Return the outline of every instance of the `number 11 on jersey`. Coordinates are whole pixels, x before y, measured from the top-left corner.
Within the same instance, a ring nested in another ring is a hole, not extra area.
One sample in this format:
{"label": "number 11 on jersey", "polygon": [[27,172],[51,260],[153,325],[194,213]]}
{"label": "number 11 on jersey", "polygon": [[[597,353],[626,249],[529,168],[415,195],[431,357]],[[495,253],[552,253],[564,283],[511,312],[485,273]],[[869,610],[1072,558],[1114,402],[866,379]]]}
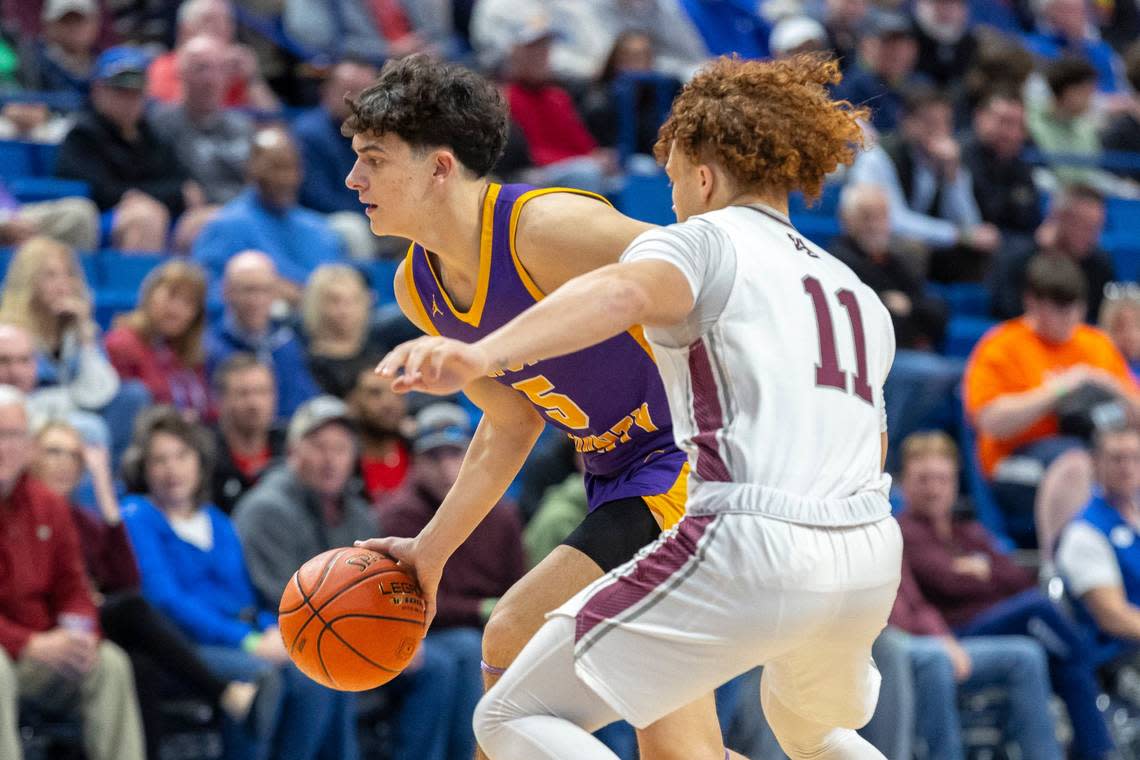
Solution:
{"label": "number 11 on jersey", "polygon": [[[819,280],[807,275],[803,280],[804,291],[810,296],[816,315],[820,352],[820,363],[816,365],[816,387],[830,387],[848,392],[847,372],[840,368],[836,347],[835,332],[827,297]],[[855,294],[846,288],[836,292],[836,298],[848,314],[852,332],[856,361],[853,394],[867,403],[873,403],[872,391],[867,378],[866,345],[861,311]]]}

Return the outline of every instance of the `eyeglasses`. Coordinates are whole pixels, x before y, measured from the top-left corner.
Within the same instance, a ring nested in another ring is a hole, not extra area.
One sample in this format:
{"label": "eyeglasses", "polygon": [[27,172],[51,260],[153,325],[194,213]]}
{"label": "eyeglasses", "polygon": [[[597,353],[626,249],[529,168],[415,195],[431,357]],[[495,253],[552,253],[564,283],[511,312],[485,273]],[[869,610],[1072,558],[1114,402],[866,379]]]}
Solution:
{"label": "eyeglasses", "polygon": [[62,458],[69,458],[79,460],[82,458],[82,452],[78,449],[55,446],[49,446],[42,449],[43,453],[48,456]]}
{"label": "eyeglasses", "polygon": [[1140,284],[1132,282],[1109,282],[1104,287],[1104,298],[1111,301],[1120,300],[1136,300],[1140,301]]}

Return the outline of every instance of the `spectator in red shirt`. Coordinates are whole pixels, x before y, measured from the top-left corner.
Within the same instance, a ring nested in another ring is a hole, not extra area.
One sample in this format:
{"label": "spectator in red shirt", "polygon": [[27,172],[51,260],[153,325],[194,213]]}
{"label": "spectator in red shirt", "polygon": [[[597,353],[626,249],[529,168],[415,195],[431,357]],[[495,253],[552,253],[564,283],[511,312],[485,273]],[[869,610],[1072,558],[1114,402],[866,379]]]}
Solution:
{"label": "spectator in red shirt", "polygon": [[213,675],[177,628],[138,594],[141,582],[135,557],[122,517],[111,471],[109,455],[105,447],[84,445],[79,432],[65,422],[51,422],[38,430],[32,471],[35,477],[61,498],[69,501],[85,472],[90,474],[94,487],[97,511],[71,502],[71,514],[82,545],[87,574],[93,587],[101,625],[108,639],[123,648],[131,659],[145,733],[147,758],[160,757],[163,723],[159,707],[171,681],[186,685],[191,693],[221,707],[236,720],[244,720],[258,689],[253,684],[224,680]]}
{"label": "spectator in red shirt", "polygon": [[998,550],[994,539],[978,521],[954,519],[953,510],[958,498],[958,453],[954,442],[943,432],[913,434],[902,443],[902,486],[906,510],[898,520],[904,539],[904,555],[926,599],[938,610],[957,636],[1034,636],[1047,652],[1054,691],[1065,701],[1074,729],[1074,757],[1105,758],[1113,751],[1113,744],[1096,702],[1098,688],[1082,637],[1075,626],[1035,586],[1034,577]]}
{"label": "spectator in red shirt", "polygon": [[360,457],[359,466],[366,496],[373,503],[399,488],[405,481],[411,462],[410,452],[405,432],[410,423],[405,396],[391,391],[391,381],[375,373],[372,368],[364,368],[358,375],[356,384],[346,399],[358,427],[360,438]]}
{"label": "spectator in red shirt", "polygon": [[[259,65],[255,53],[249,47],[235,43],[235,27],[232,10],[226,0],[189,0],[179,5],[177,19],[177,48],[201,33],[214,37],[224,45],[223,59],[229,82],[224,101],[225,107],[243,107],[275,112],[280,104],[260,73]],[[182,85],[178,62],[178,51],[174,50],[154,59],[147,70],[148,96],[164,102],[177,103],[182,102]]]}
{"label": "spectator in red shirt", "polygon": [[[439,585],[436,616],[426,640],[452,654],[459,664],[458,691],[456,695],[456,721],[452,721],[447,757],[471,757],[475,747],[470,717],[484,690],[480,674],[482,630],[496,602],[525,572],[521,522],[514,504],[504,501],[497,504],[450,560]],[[423,408],[415,418],[414,465],[405,487],[379,504],[381,533],[398,537],[415,537],[427,525],[454,484],[471,438],[469,417],[461,407],[448,403],[437,403]]]}
{"label": "spectator in red shirt", "polygon": [[22,757],[16,721],[19,700],[28,700],[52,711],[67,711],[82,717],[84,750],[90,760],[143,760],[145,756],[142,728],[131,666],[122,649],[102,639],[84,571],[82,553],[67,502],[27,475],[32,443],[23,393],[10,386],[0,386],[0,515],[5,528],[0,538],[0,757],[18,760]]}
{"label": "spectator in red shirt", "polygon": [[[901,707],[902,720],[913,714],[915,738],[925,741],[927,760],[964,760],[966,756],[958,709],[958,688],[971,691],[997,685],[1007,694],[1009,705],[1001,739],[1018,744],[1023,758],[1062,758],[1049,708],[1049,687],[1044,654],[1036,640],[1021,636],[975,636],[958,640],[938,610],[925,598],[904,555],[900,586],[887,630],[875,647],[904,647],[910,662],[912,674],[884,672],[884,695],[890,695]],[[910,753],[890,757],[912,757]]]}
{"label": "spectator in red shirt", "polygon": [[563,185],[602,193],[607,187],[607,178],[617,172],[616,158],[612,151],[600,148],[588,130],[569,93],[551,80],[550,51],[556,32],[543,15],[522,20],[512,32],[513,46],[503,66],[504,86],[511,117],[525,141],[533,168],[524,174],[525,181],[538,185]]}
{"label": "spectator in red shirt", "polygon": [[274,372],[252,354],[239,352],[231,355],[215,370],[212,380],[218,407],[218,421],[215,429],[217,457],[212,473],[212,497],[215,505],[227,514],[231,513],[241,497],[256,484],[269,465],[285,454],[285,431],[274,423],[277,393]]}
{"label": "spectator in red shirt", "polygon": [[193,419],[213,419],[206,377],[203,337],[205,318],[206,279],[201,267],[175,258],[153,271],[142,284],[138,308],[118,318],[114,328],[106,336],[105,344],[110,361],[123,380],[138,379],[147,387],[157,404],[170,404]]}

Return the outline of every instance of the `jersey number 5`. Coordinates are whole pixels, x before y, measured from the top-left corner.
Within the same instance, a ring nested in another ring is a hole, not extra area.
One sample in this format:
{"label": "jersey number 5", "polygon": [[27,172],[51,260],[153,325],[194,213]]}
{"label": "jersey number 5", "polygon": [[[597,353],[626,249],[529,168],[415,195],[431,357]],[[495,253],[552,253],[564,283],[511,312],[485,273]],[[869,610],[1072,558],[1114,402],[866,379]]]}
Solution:
{"label": "jersey number 5", "polygon": [[553,392],[554,386],[543,374],[513,383],[512,387],[522,392],[535,405],[543,409],[551,419],[572,429],[586,429],[589,425],[589,416],[569,397],[561,393]]}
{"label": "jersey number 5", "polygon": [[[837,354],[834,328],[829,305],[821,283],[818,279],[808,276],[803,279],[804,290],[811,298],[816,315],[820,352],[820,363],[816,365],[815,381],[817,387],[831,387],[846,392],[848,388],[847,373],[840,368]],[[855,295],[851,290],[842,289],[836,292],[837,301],[846,309],[851,325],[856,361],[856,373],[854,377],[854,394],[867,403],[873,403],[872,391],[867,378],[866,342],[860,308]]]}

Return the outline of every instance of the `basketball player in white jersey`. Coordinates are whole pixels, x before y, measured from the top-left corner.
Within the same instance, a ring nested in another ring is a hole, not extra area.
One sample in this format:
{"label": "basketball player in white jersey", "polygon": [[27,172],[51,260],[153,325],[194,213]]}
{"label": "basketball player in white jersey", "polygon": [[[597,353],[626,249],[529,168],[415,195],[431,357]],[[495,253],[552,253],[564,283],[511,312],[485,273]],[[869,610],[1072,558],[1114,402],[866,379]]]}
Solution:
{"label": "basketball player in white jersey", "polygon": [[[855,731],[873,715],[880,685],[870,646],[886,622],[900,579],[901,537],[888,503],[889,477],[882,472],[887,440],[882,388],[893,358],[894,338],[888,311],[848,268],[800,235],[787,219],[787,194],[794,189],[818,196],[825,175],[850,160],[860,143],[859,110],[830,100],[824,86],[838,79],[837,64],[810,55],[769,62],[718,59],[695,77],[677,99],[656,147],[670,177],[679,224],[641,234],[617,263],[572,280],[501,329],[474,344],[426,337],[395,349],[379,366],[398,389],[449,392],[497,370],[575,351],[643,323],[667,389],[678,443],[692,465],[687,516],[672,531],[555,611],[481,703],[474,719],[479,742],[492,760],[615,758],[590,732],[620,717],[642,727],[757,665],[764,666],[760,701],[783,749],[793,758],[881,758]],[[431,547],[462,540],[466,526],[454,526],[457,535],[391,542],[385,547],[412,568],[437,568],[442,560]]]}

